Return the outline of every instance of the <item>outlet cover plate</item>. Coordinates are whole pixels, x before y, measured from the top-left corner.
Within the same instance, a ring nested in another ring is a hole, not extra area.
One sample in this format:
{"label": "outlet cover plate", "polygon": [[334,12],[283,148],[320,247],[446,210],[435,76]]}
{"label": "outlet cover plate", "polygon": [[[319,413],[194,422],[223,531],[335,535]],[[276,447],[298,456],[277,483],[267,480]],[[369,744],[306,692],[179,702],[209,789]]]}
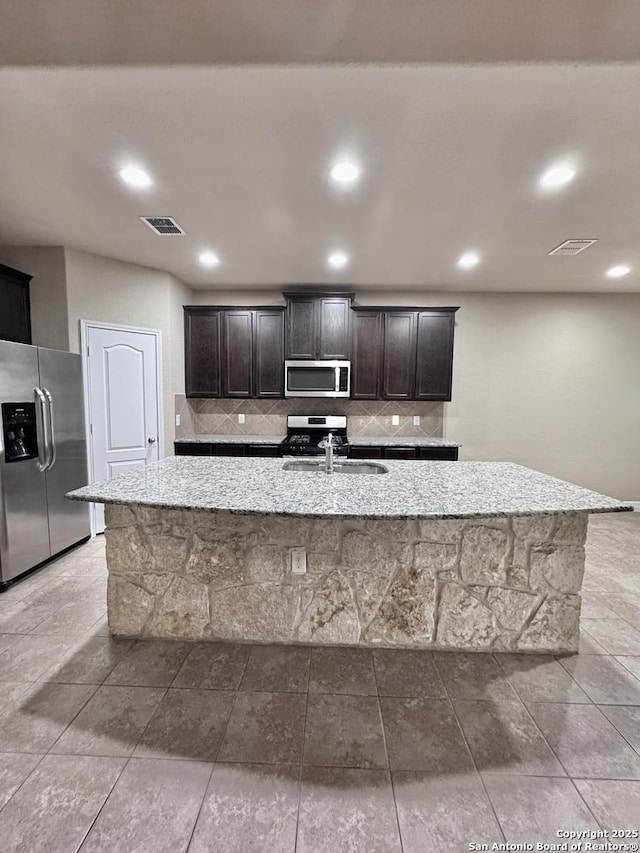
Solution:
{"label": "outlet cover plate", "polygon": [[303,548],[290,548],[290,558],[291,572],[294,574],[306,574],[306,550]]}

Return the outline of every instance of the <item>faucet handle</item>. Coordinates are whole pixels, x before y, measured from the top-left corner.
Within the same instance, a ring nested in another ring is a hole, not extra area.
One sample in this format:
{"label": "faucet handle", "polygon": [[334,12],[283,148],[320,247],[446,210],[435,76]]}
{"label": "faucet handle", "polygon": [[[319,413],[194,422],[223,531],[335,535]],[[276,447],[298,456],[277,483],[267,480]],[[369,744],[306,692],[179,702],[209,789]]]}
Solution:
{"label": "faucet handle", "polygon": [[336,447],[338,442],[334,442],[334,437],[332,432],[329,432],[326,438],[319,442],[318,447],[325,449],[328,447]]}

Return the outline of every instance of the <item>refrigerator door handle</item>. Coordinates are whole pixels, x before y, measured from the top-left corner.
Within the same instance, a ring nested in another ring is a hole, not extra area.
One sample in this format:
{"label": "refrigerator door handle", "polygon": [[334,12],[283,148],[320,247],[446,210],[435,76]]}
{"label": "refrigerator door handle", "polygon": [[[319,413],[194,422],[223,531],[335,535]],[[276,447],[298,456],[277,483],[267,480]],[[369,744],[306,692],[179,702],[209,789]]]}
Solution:
{"label": "refrigerator door handle", "polygon": [[38,404],[36,410],[39,414],[39,419],[38,440],[38,455],[37,466],[41,472],[46,471],[49,465],[50,455],[50,448],[48,434],[48,424],[47,405],[45,396],[43,392],[39,387],[34,387],[34,393]]}
{"label": "refrigerator door handle", "polygon": [[49,462],[46,470],[51,470],[55,464],[56,460],[56,443],[54,427],[53,406],[53,401],[51,393],[49,392],[47,388],[42,388],[47,404],[48,424],[49,446]]}

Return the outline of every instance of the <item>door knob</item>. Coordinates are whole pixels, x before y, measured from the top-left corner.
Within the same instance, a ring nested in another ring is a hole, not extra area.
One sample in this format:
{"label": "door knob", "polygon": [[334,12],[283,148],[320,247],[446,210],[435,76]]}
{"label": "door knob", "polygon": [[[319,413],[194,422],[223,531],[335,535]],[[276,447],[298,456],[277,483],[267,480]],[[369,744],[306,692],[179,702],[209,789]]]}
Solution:
{"label": "door knob", "polygon": [[151,444],[155,443],[157,438],[151,437],[148,438],[148,443]]}

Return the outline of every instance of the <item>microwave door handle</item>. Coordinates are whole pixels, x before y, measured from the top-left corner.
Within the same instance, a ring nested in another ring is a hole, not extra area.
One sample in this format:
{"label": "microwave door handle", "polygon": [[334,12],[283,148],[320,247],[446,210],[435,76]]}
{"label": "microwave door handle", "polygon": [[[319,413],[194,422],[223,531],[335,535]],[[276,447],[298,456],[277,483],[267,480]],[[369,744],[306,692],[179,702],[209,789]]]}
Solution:
{"label": "microwave door handle", "polygon": [[37,465],[39,470],[43,472],[47,470],[49,458],[48,427],[48,419],[46,409],[46,400],[42,390],[38,387],[34,387],[34,394],[37,403],[36,408],[36,419],[38,455]]}
{"label": "microwave door handle", "polygon": [[51,393],[49,392],[47,388],[42,388],[47,404],[48,426],[49,450],[49,460],[47,470],[51,470],[55,464],[57,452],[54,427],[53,406],[53,401]]}

